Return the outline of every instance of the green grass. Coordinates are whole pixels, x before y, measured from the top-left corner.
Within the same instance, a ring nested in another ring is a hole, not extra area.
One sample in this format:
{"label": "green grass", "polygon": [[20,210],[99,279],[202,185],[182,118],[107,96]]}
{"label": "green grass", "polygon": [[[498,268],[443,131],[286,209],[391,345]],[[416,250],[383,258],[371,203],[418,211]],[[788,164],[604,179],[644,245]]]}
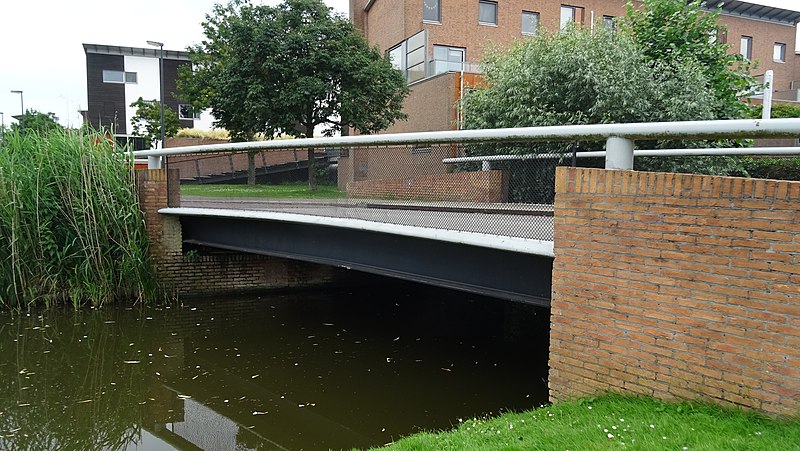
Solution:
{"label": "green grass", "polygon": [[347,194],[339,190],[336,186],[324,185],[319,185],[315,191],[309,191],[306,182],[275,185],[269,185],[265,184],[252,186],[241,184],[225,185],[221,184],[189,185],[181,185],[181,195],[200,196],[225,197],[283,198],[324,199],[344,198]]}
{"label": "green grass", "polygon": [[557,404],[522,413],[509,413],[492,419],[472,418],[460,420],[460,425],[452,431],[437,433],[421,433],[399,440],[380,449],[401,450],[568,450],[575,451],[608,450],[714,450],[727,451],[746,450],[783,451],[800,450],[800,420],[775,420],[757,414],[700,403],[667,403],[649,398],[626,397],[619,395],[607,395],[602,397]]}

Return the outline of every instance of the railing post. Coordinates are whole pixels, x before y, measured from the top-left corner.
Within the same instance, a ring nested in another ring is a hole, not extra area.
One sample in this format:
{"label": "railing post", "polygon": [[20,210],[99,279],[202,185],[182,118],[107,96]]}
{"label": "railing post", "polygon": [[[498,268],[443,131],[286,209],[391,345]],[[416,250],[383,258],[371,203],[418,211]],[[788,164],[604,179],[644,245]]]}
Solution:
{"label": "railing post", "polygon": [[612,136],[607,138],[606,147],[606,152],[605,169],[632,170],[633,166],[634,141],[630,139]]}
{"label": "railing post", "polygon": [[482,163],[482,171],[491,171],[491,162],[487,160],[483,160]]}
{"label": "railing post", "polygon": [[148,159],[148,169],[161,169],[162,167],[162,157],[158,156],[149,156]]}

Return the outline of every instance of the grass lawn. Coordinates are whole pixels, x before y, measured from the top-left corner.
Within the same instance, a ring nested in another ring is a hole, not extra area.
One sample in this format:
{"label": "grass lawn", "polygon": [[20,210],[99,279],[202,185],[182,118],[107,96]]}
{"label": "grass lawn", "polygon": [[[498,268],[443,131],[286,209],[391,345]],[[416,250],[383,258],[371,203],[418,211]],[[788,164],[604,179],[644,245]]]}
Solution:
{"label": "grass lawn", "polygon": [[181,185],[181,194],[192,196],[235,197],[278,198],[332,199],[346,197],[346,193],[339,190],[336,186],[326,185],[319,185],[316,191],[309,191],[306,182],[275,185],[262,184],[251,186],[244,184],[211,184]]}
{"label": "grass lawn", "polygon": [[598,450],[675,450],[679,451],[714,450],[726,451],[747,450],[783,451],[800,450],[800,419],[780,421],[737,410],[721,408],[715,405],[694,403],[666,403],[649,398],[624,397],[619,395],[607,395],[602,397],[557,404],[522,413],[510,413],[491,419],[472,418],[460,420],[460,425],[452,431],[436,433],[422,433],[410,436],[379,449],[402,450],[566,450],[575,451]]}

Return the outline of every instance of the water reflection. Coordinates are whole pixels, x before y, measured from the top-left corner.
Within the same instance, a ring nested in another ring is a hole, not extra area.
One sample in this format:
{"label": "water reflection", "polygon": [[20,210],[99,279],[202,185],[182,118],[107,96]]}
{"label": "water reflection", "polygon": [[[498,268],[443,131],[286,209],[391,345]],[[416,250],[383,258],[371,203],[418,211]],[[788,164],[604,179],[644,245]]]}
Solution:
{"label": "water reflection", "polygon": [[547,312],[523,305],[408,284],[394,284],[385,288],[269,295],[262,298],[194,301],[181,307],[142,310],[117,308],[77,312],[57,311],[22,317],[0,314],[0,449],[335,449],[378,445],[422,429],[446,428],[465,417],[531,407],[546,400]]}

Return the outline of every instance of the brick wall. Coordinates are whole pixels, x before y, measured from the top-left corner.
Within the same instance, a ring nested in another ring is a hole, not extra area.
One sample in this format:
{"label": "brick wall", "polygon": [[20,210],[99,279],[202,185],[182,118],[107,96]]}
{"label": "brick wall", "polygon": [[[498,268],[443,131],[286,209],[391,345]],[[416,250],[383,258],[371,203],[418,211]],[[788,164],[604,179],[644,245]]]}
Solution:
{"label": "brick wall", "polygon": [[660,398],[697,398],[763,410],[772,414],[797,414],[800,408],[800,183],[795,182],[593,169],[558,168],[555,207],[555,256],[553,275],[550,369],[550,397],[555,401],[613,390],[653,395]]}
{"label": "brick wall", "polygon": [[167,206],[168,198],[172,193],[171,207],[179,206],[178,185],[178,170],[169,170],[169,186],[177,188],[168,193],[167,170],[142,170],[136,172],[139,201],[145,217],[145,222],[150,242],[150,253],[161,283],[166,290],[181,295],[210,295],[234,292],[257,291],[268,289],[312,287],[334,282],[341,273],[333,267],[280,258],[250,254],[228,253],[209,255],[183,254],[180,222],[178,217],[159,214],[158,210]]}
{"label": "brick wall", "polygon": [[508,176],[502,171],[495,170],[491,171],[467,172],[421,176],[398,179],[381,179],[347,183],[347,191],[348,197],[374,197],[394,199],[434,200],[441,201],[466,202],[506,202],[508,194]]}

